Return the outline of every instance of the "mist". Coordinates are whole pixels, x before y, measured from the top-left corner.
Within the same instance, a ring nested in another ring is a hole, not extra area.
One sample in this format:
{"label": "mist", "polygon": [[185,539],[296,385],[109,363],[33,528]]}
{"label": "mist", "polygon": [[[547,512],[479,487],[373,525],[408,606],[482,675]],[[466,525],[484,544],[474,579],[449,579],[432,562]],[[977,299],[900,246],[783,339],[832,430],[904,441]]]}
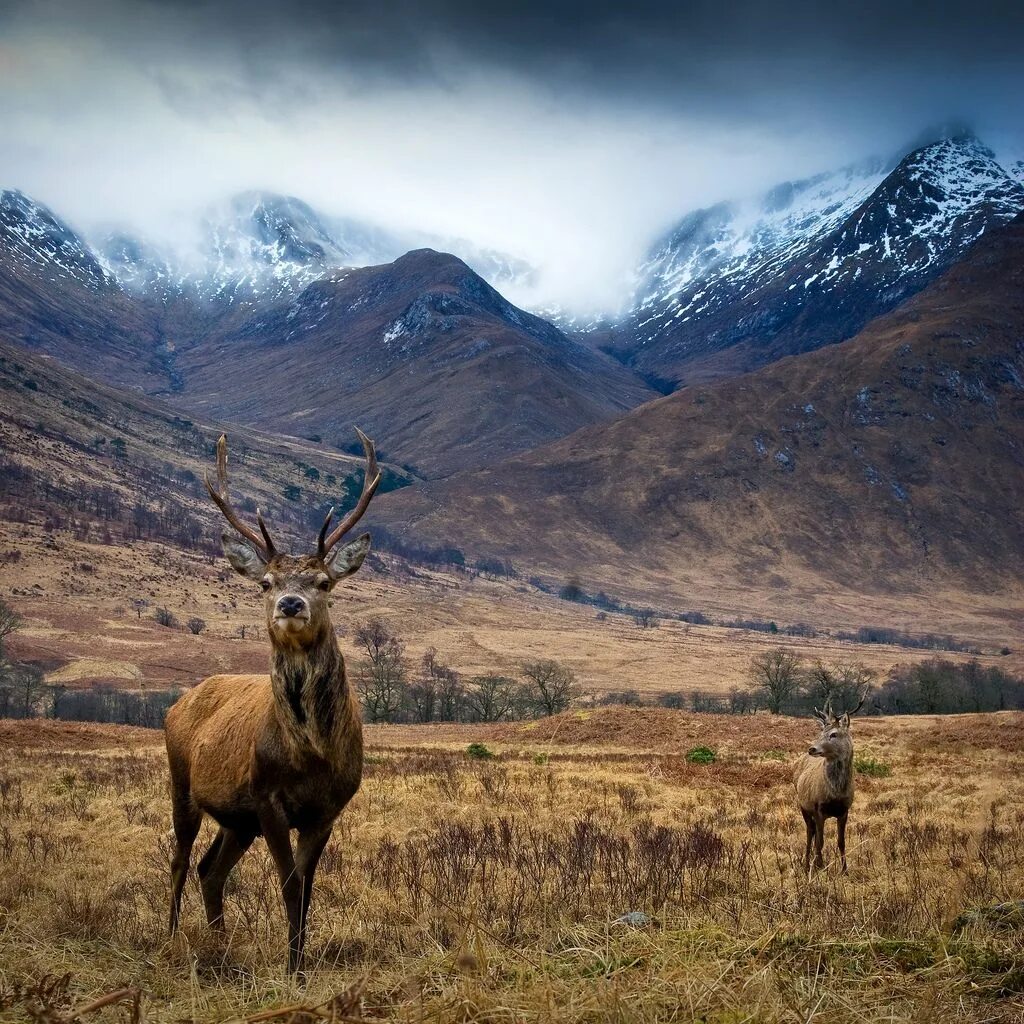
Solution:
{"label": "mist", "polygon": [[1019,57],[1023,14],[1014,5],[965,5],[861,4],[821,11],[811,4],[722,6],[526,4],[498,13],[459,3],[297,4],[168,2],[30,3],[0,7],[0,84],[5,100],[0,187],[21,188],[87,233],[118,226],[176,246],[204,208],[244,189],[293,193],[326,213],[363,218],[387,227],[461,237],[526,258],[543,272],[537,300],[583,311],[614,308],[623,298],[631,270],[653,238],[690,209],[875,154],[895,155],[951,119],[969,125],[1002,156],[1024,154],[1024,132],[1016,106],[1024,81]]}

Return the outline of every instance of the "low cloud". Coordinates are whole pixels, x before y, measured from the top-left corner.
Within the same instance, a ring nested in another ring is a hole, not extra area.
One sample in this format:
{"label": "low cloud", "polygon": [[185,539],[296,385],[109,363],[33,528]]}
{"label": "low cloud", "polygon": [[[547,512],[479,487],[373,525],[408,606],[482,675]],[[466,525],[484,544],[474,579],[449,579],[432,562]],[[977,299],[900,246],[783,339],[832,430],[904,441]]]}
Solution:
{"label": "low cloud", "polygon": [[873,153],[887,154],[910,143],[926,126],[951,118],[968,121],[997,148],[1023,148],[1016,105],[1024,83],[1018,53],[1023,17],[1017,5],[934,5],[923,17],[919,4],[810,5],[697,5],[521,4],[498,11],[467,3],[246,4],[105,2],[8,4],[0,13],[0,83],[6,102],[0,186],[23,188],[85,228],[117,222],[169,239],[204,206],[245,188],[290,192],[327,211],[467,238],[524,256],[544,268],[547,298],[581,308],[614,306],[633,266],[650,239],[686,210]]}

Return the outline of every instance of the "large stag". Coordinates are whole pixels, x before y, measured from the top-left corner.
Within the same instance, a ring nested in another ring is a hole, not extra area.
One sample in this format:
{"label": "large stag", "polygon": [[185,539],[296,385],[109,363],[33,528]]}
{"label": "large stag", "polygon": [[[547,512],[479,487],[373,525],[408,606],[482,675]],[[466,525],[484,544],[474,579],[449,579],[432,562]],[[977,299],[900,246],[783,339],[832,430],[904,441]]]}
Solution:
{"label": "large stag", "polygon": [[[307,917],[316,867],[336,819],[360,786],[363,761],[361,720],[357,701],[347,682],[344,663],[328,613],[329,596],[336,583],[358,570],[370,549],[369,533],[333,550],[363,516],[381,480],[373,442],[357,430],[366,455],[363,491],[355,508],[330,531],[334,508],[327,514],[313,555],[292,556],[278,551],[258,509],[256,516],[259,532],[241,520],[228,499],[226,437],[220,437],[217,449],[217,488],[206,477],[208,492],[234,531],[222,534],[224,553],[235,571],[259,584],[264,592],[267,627],[272,646],[271,675],[218,675],[206,679],[180,699],[168,713],[165,726],[176,846],[172,862],[171,932],[176,931],[191,852],[204,814],[210,815],[221,827],[197,867],[209,925],[223,931],[223,894],[227,876],[257,836],[264,836],[277,869],[289,925],[289,969],[301,969]],[[298,830],[294,854],[290,833]]]}
{"label": "large stag", "polygon": [[856,708],[839,716],[833,715],[830,698],[826,703],[824,710],[813,709],[821,727],[821,734],[797,764],[794,777],[797,798],[806,826],[804,869],[809,872],[812,841],[815,849],[814,869],[822,869],[825,819],[836,817],[838,847],[843,873],[847,871],[845,838],[848,815],[854,799],[853,742],[850,730],[851,719],[864,705],[866,690]]}

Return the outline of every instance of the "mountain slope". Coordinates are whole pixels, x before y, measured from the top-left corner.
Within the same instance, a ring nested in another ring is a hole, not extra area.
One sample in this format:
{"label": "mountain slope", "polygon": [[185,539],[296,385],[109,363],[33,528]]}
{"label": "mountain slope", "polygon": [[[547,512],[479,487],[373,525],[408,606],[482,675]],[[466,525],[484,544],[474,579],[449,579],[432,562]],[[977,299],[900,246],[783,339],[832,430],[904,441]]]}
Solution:
{"label": "mountain slope", "polygon": [[15,190],[0,192],[0,339],[12,340],[97,376],[120,381],[123,385],[145,389],[166,388],[171,383],[161,334],[147,306],[125,295],[114,279],[106,272],[83,239],[49,210]]}
{"label": "mountain slope", "polygon": [[[333,503],[340,509],[351,504],[361,489],[364,459],[341,452],[224,423],[189,419],[160,401],[100,384],[49,359],[0,341],[0,517],[12,522],[52,518],[67,530],[80,523],[82,533],[126,541],[146,536],[190,548],[215,546],[223,524],[202,483],[203,474],[213,465],[216,437],[226,428],[229,438],[231,485],[240,507],[251,515],[258,503],[287,544],[310,544],[327,508]],[[385,464],[382,491],[408,483],[408,473]]]}
{"label": "mountain slope", "polygon": [[258,311],[246,322],[210,342],[180,351],[177,365],[185,382],[182,398],[190,407],[291,434],[317,434],[335,443],[346,444],[353,420],[376,436],[390,456],[434,475],[482,464],[540,444],[631,408],[653,393],[624,367],[572,342],[551,325],[513,306],[455,256],[420,249],[384,266],[354,269],[317,281],[292,300]]}
{"label": "mountain slope", "polygon": [[1024,219],[986,234],[962,261],[924,291],[844,344],[779,361],[751,374],[684,390],[501,465],[390,495],[379,510],[391,527],[430,541],[457,533],[468,552],[510,557],[523,566],[637,586],[654,583],[679,595],[695,585],[805,587],[807,594],[835,585],[866,593],[942,585],[976,591],[1019,590],[1024,567],[1024,262]]}
{"label": "mountain slope", "polygon": [[493,461],[615,415],[651,397],[652,392],[623,365],[572,342],[551,325],[513,306],[456,257],[420,249],[384,266],[344,270],[327,269],[340,261],[364,258],[373,247],[391,243],[348,224],[349,249],[339,245],[337,227],[297,200],[252,193],[236,200],[231,218],[212,231],[214,259],[193,278],[166,252],[121,234],[108,237],[101,256],[48,210],[18,193],[4,193],[0,205],[0,341],[10,340],[47,354],[111,386],[135,388],[213,418],[228,417],[292,435],[324,436],[341,446],[350,445],[353,420],[386,438],[386,451],[432,475]]}
{"label": "mountain slope", "polygon": [[961,136],[917,149],[890,171],[876,162],[775,189],[753,205],[724,204],[689,215],[655,250],[640,272],[641,286],[620,353],[643,372],[686,382],[705,380],[755,368],[776,359],[850,338],[866,323],[916,292],[959,257],[987,229],[1013,218],[1024,206],[1024,186],[996,162],[992,153],[973,137]]}

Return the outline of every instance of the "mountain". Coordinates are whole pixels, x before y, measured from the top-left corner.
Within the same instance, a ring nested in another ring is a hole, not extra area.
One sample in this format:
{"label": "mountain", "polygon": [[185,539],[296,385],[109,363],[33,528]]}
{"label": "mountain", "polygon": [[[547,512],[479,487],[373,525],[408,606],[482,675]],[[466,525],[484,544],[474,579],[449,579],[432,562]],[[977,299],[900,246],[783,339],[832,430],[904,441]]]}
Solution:
{"label": "mountain", "polygon": [[898,309],[877,319],[846,343],[782,359],[748,375],[695,385],[504,463],[388,495],[377,511],[392,528],[423,541],[450,540],[455,523],[466,554],[511,558],[521,567],[621,588],[659,588],[683,600],[697,588],[703,592],[801,588],[807,601],[838,586],[859,593],[925,590],[937,596],[945,586],[978,594],[1019,591],[1024,567],[1024,267],[1024,217],[986,233],[959,263]]}
{"label": "mountain", "polygon": [[317,279],[337,269],[390,263],[409,250],[428,246],[456,251],[495,286],[525,286],[536,271],[521,259],[459,239],[443,239],[418,231],[394,232],[354,218],[328,216],[293,196],[248,190],[206,211],[196,226],[193,243],[163,252],[151,243],[121,230],[100,234],[95,243],[105,268],[121,285],[132,292],[167,303],[184,295],[202,304],[224,307],[235,303],[250,307],[297,293]]}
{"label": "mountain", "polygon": [[387,265],[341,271],[312,283],[294,298],[261,308],[229,331],[178,350],[175,365],[184,382],[180,400],[192,409],[290,434],[317,435],[337,444],[348,444],[353,421],[378,438],[388,455],[433,476],[488,462],[560,437],[588,423],[609,418],[652,397],[652,391],[620,364],[573,342],[548,323],[513,306],[457,257],[427,249],[411,252]]}
{"label": "mountain", "polygon": [[[0,340],[0,517],[9,522],[52,520],[96,541],[105,533],[126,542],[146,536],[188,548],[215,543],[223,524],[206,493],[202,476],[213,465],[216,437],[226,428],[229,438],[232,493],[250,515],[258,503],[287,543],[310,543],[328,506],[346,507],[361,487],[365,459],[291,438],[281,438],[223,422],[188,418],[161,401],[101,384],[52,360]],[[384,464],[381,491],[404,485],[411,478],[402,469]]]}
{"label": "mountain", "polygon": [[702,381],[752,369],[779,358],[843,340],[920,289],[961,256],[983,232],[1014,217],[1024,206],[1024,184],[997,163],[992,153],[972,136],[957,136],[916,149],[891,168],[880,162],[868,162],[801,182],[783,184],[751,203],[725,203],[690,214],[656,245],[640,270],[636,302],[627,322],[617,331],[617,353],[643,373],[683,383]]}
{"label": "mountain", "polygon": [[[386,450],[425,473],[445,473],[457,465],[476,466],[543,443],[638,404],[653,394],[637,376],[616,361],[571,342],[558,329],[512,305],[457,257],[422,248],[384,265],[332,270],[333,265],[367,259],[374,250],[397,243],[349,222],[344,232],[297,199],[250,194],[233,202],[231,215],[208,227],[211,259],[193,272],[168,252],[124,234],[108,234],[99,253],[53,213],[19,193],[4,193],[0,211],[0,340],[14,340],[115,387],[129,387],[172,401],[181,409],[294,434],[328,437],[341,447],[350,444],[353,421],[386,439]],[[514,273],[514,264],[483,250],[495,273]]]}
{"label": "mountain", "polygon": [[17,191],[1,191],[0,196],[0,339],[11,340],[105,379],[117,379],[122,385],[143,389],[166,387],[169,381],[163,337],[148,309],[125,294],[80,235],[44,206]]}

